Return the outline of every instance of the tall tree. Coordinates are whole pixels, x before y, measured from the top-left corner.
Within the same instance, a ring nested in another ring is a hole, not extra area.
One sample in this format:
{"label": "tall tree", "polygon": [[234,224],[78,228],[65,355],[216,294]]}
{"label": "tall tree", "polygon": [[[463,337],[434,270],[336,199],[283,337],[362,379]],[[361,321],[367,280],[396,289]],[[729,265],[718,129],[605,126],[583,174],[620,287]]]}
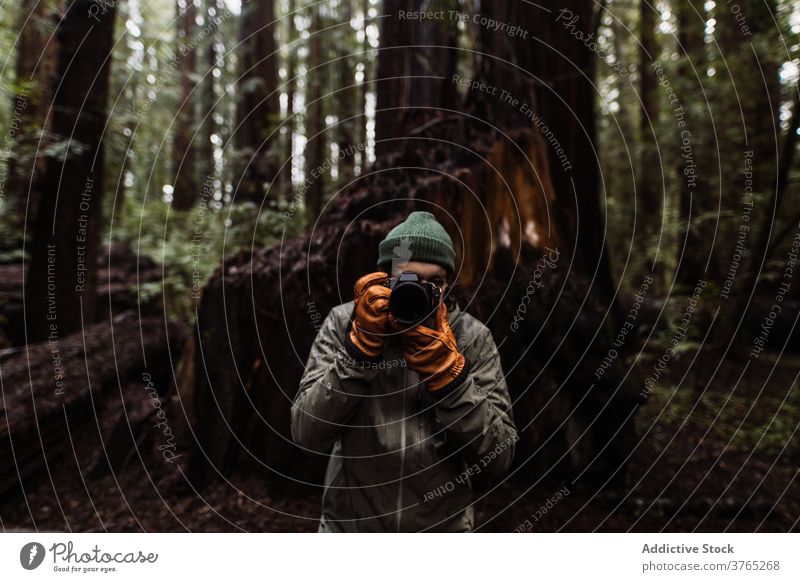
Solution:
{"label": "tall tree", "polygon": [[306,69],[306,100],[305,131],[307,142],[305,153],[305,174],[307,186],[305,192],[306,218],[312,224],[319,216],[323,206],[326,183],[325,177],[327,173],[323,168],[327,139],[325,128],[325,104],[323,98],[323,89],[327,84],[329,65],[323,61],[322,51],[324,28],[320,4],[314,4],[312,8],[308,61]]}
{"label": "tall tree", "polygon": [[14,143],[11,149],[14,155],[9,159],[6,191],[11,202],[14,222],[22,233],[26,209],[29,216],[36,216],[41,185],[30,182],[33,176],[41,177],[46,161],[44,154],[48,141],[46,134],[53,78],[58,51],[58,40],[51,35],[57,22],[52,3],[44,0],[25,0],[20,3],[14,89],[12,104],[11,135]]}
{"label": "tall tree", "polygon": [[639,5],[640,42],[639,49],[639,90],[641,102],[640,127],[640,145],[641,151],[639,162],[638,198],[641,202],[639,227],[648,232],[658,225],[658,219],[662,211],[662,198],[659,186],[659,174],[655,169],[659,168],[658,153],[658,139],[657,139],[659,107],[658,78],[652,64],[659,60],[656,37],[657,17],[658,13],[650,0],[640,0]]}
{"label": "tall tree", "polygon": [[339,0],[338,20],[340,24],[338,35],[338,58],[336,70],[338,86],[335,99],[337,116],[336,139],[339,150],[347,154],[338,157],[339,180],[344,183],[350,182],[354,174],[354,154],[352,153],[355,142],[355,129],[359,119],[355,118],[355,107],[358,97],[357,85],[355,83],[352,49],[354,45],[354,32],[350,22],[352,18],[352,11],[351,0]]}
{"label": "tall tree", "polygon": [[[780,46],[780,31],[776,23],[777,3],[773,0],[750,0],[740,3],[741,13],[722,5],[716,17],[719,30],[719,43],[726,66],[721,62],[718,68],[727,69],[722,76],[728,80],[728,90],[719,96],[719,106],[724,115],[724,142],[719,145],[723,153],[722,208],[737,217],[742,213],[742,205],[745,200],[745,164],[749,160],[752,191],[764,201],[755,207],[751,259],[745,269],[754,282],[765,261],[771,229],[777,218],[780,200],[776,195],[778,183],[781,135],[779,116],[781,101],[779,70],[782,64],[782,56],[774,47]],[[731,245],[726,245],[720,269],[724,274],[729,258]]]}
{"label": "tall tree", "polygon": [[[705,274],[705,269],[710,257],[710,225],[713,232],[713,224],[706,220],[706,215],[714,210],[714,196],[709,179],[711,170],[711,163],[706,173],[696,172],[694,176],[686,176],[687,160],[691,159],[696,164],[699,155],[709,155],[711,151],[706,145],[706,139],[710,126],[710,112],[707,105],[700,107],[689,107],[708,87],[704,83],[709,60],[705,41],[706,13],[703,0],[676,0],[678,59],[677,75],[672,79],[679,102],[672,107],[683,107],[685,127],[681,129],[673,124],[675,136],[675,150],[688,158],[676,155],[675,167],[678,195],[678,227],[680,232],[677,242],[677,265],[676,282],[685,289],[692,289]],[[674,110],[669,114],[674,120],[676,114]]]}
{"label": "tall tree", "polygon": [[[383,0],[376,82],[376,98],[380,107],[376,112],[376,154],[380,155],[402,149],[404,143],[396,138],[408,136],[408,132],[436,117],[444,117],[442,108],[457,109],[459,100],[457,88],[451,80],[456,71],[458,26],[448,19],[451,13],[456,13],[458,4],[453,0]],[[419,11],[447,16],[442,18],[417,20],[401,17],[401,13],[419,13]]]}
{"label": "tall tree", "polygon": [[281,195],[288,200],[293,199],[294,142],[297,125],[294,109],[297,90],[298,56],[298,32],[295,22],[296,0],[288,0],[288,13],[285,21],[286,39],[285,43],[288,47],[286,61],[286,85],[287,107],[285,127],[285,133],[284,158],[285,164],[282,174],[283,178]]}
{"label": "tall tree", "polygon": [[375,151],[377,156],[399,149],[398,142],[393,140],[404,135],[405,112],[409,101],[409,86],[407,79],[410,72],[410,61],[407,47],[411,45],[413,40],[413,28],[417,23],[407,19],[402,19],[397,15],[402,11],[407,11],[415,0],[383,0],[381,4],[380,39],[375,83],[377,102],[375,117]]}
{"label": "tall tree", "polygon": [[60,50],[53,93],[51,131],[61,142],[60,153],[48,159],[42,182],[42,199],[34,232],[31,263],[28,270],[25,301],[27,337],[29,342],[72,332],[95,320],[96,265],[101,231],[103,183],[103,140],[108,114],[107,103],[112,44],[116,11],[114,4],[99,5],[93,0],[75,0],[68,8],[58,28]]}
{"label": "tall tree", "polygon": [[177,210],[185,210],[191,208],[200,195],[197,178],[197,163],[195,135],[196,124],[195,105],[195,95],[197,55],[197,49],[195,37],[197,11],[193,0],[177,0],[176,5],[177,43],[176,60],[180,83],[180,99],[175,120],[175,134],[173,150],[173,166],[174,180],[172,198],[172,206]]}
{"label": "tall tree", "polygon": [[200,91],[199,140],[197,152],[199,158],[198,165],[198,175],[202,175],[202,182],[216,176],[215,146],[214,141],[217,131],[217,124],[214,116],[217,106],[218,97],[216,76],[221,73],[218,61],[220,56],[218,43],[220,34],[217,23],[221,20],[220,6],[218,0],[203,0],[203,19],[206,26],[211,27],[211,31],[203,44],[203,52],[202,83]]}
{"label": "tall tree", "polygon": [[362,145],[361,150],[358,154],[358,163],[360,167],[360,175],[363,175],[366,170],[367,156],[367,152],[366,148],[368,139],[367,122],[368,122],[367,111],[367,104],[368,94],[370,90],[370,83],[372,67],[370,44],[368,32],[370,22],[369,18],[370,0],[362,0],[362,28],[361,33],[363,36],[361,46],[361,54],[360,58],[362,70],[362,79],[359,94],[359,99],[358,110],[360,117],[357,124],[358,134],[356,142]]}
{"label": "tall tree", "polygon": [[278,57],[275,36],[276,23],[275,19],[274,0],[246,0],[242,5],[240,20],[240,73],[238,85],[239,97],[237,108],[236,142],[239,158],[236,200],[250,200],[260,204],[266,191],[266,185],[274,180],[277,169],[274,153],[280,149],[278,137],[273,131],[279,121],[280,105],[278,86]]}
{"label": "tall tree", "polygon": [[[596,288],[610,304],[615,292],[605,232],[605,209],[600,200],[598,155],[595,146],[595,79],[598,56],[590,49],[591,43],[577,41],[578,32],[588,39],[595,37],[599,17],[594,4],[577,0],[548,4],[553,18],[542,18],[542,7],[522,2],[481,4],[488,17],[498,22],[522,23],[528,33],[509,37],[505,31],[487,28],[481,33],[484,52],[493,58],[482,59],[483,75],[493,86],[502,87],[519,100],[525,99],[541,154],[548,161],[550,188],[542,181],[545,193],[549,188],[558,200],[554,208],[555,220],[536,225],[540,237],[545,229],[560,230],[574,237],[571,244],[565,239],[561,243],[580,250],[578,259],[584,272],[591,274]],[[518,124],[520,111],[506,106],[496,113],[504,124]],[[521,76],[520,70],[529,73]]]}
{"label": "tall tree", "polygon": [[[797,143],[800,138],[800,93],[800,87],[796,82],[792,90],[793,96],[790,120],[782,142],[777,175],[775,180],[774,191],[776,210],[784,201],[784,195],[789,184],[789,177],[796,155]],[[787,236],[795,231],[800,220],[800,214],[797,209],[792,209],[782,227],[774,233],[762,226],[760,236],[760,245],[755,248],[766,248],[765,256],[769,259],[774,250],[784,242]]]}
{"label": "tall tree", "polygon": [[[457,57],[458,28],[445,18],[424,20],[416,24],[412,30],[412,47],[404,51],[409,61],[409,83],[412,87],[407,90],[409,97],[408,102],[410,107],[409,118],[415,124],[442,114],[440,107],[457,109],[458,101],[458,93],[451,77],[456,73]],[[458,3],[454,0],[418,0],[409,6],[410,10],[432,12],[447,16],[458,11]]]}

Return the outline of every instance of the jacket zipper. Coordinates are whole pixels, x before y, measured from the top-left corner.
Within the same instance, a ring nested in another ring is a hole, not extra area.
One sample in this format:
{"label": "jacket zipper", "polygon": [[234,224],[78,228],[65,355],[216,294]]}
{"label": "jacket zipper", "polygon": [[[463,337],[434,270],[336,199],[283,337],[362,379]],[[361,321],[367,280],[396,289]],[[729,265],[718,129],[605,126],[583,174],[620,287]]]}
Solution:
{"label": "jacket zipper", "polygon": [[398,486],[397,505],[397,532],[401,531],[403,499],[403,489],[404,467],[406,448],[406,428],[407,408],[406,403],[407,387],[408,383],[407,378],[407,369],[403,370],[403,393],[402,420],[400,430],[400,478]]}

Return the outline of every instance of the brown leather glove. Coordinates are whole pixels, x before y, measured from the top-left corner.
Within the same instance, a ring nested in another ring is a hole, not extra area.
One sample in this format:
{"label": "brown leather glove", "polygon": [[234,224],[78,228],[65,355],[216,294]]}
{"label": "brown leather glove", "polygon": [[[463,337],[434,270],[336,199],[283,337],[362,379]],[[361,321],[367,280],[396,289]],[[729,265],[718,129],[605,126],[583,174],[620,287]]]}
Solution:
{"label": "brown leather glove", "polygon": [[448,321],[446,304],[441,303],[436,314],[436,330],[420,325],[410,328],[405,328],[390,315],[390,322],[393,328],[402,331],[401,339],[403,344],[405,358],[409,367],[419,373],[430,392],[434,395],[445,388],[460,384],[467,372],[464,356],[459,352],[456,340]]}
{"label": "brown leather glove", "polygon": [[[387,272],[376,272],[361,277],[354,286],[355,297],[354,317],[348,337],[351,345],[345,346],[350,356],[358,358],[376,358],[383,352],[385,336],[390,332],[388,317],[388,301],[390,293],[390,289],[382,284],[388,280]],[[353,346],[361,353],[353,352]]]}

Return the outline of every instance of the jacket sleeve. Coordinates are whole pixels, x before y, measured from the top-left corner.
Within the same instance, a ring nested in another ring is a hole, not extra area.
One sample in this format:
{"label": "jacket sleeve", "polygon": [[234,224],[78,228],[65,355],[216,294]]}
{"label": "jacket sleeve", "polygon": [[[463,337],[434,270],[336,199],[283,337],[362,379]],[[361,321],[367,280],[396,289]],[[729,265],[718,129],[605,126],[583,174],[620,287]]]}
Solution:
{"label": "jacket sleeve", "polygon": [[357,406],[378,369],[367,362],[361,362],[350,356],[345,349],[342,334],[337,332],[336,317],[333,311],[326,317],[313,344],[291,411],[291,431],[294,442],[304,448],[319,452],[326,452],[336,440]]}
{"label": "jacket sleeve", "polygon": [[482,475],[492,480],[504,474],[509,468],[513,459],[515,444],[518,439],[517,432],[512,416],[509,396],[497,348],[488,328],[484,327],[472,345],[465,352],[468,366],[463,377],[454,381],[455,386],[443,388],[444,394],[438,397],[436,408],[437,417],[444,425],[448,435],[471,462],[476,463]]}

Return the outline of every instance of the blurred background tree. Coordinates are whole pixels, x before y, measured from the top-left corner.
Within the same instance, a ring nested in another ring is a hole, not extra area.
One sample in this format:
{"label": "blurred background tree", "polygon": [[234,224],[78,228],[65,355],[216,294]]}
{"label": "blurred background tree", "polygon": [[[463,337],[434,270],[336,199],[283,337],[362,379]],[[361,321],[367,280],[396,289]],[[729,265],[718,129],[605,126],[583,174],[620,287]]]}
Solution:
{"label": "blurred background tree", "polygon": [[[461,0],[420,3],[339,0],[321,3],[298,0],[178,0],[120,1],[111,64],[103,192],[102,240],[136,241],[142,229],[158,233],[166,246],[192,223],[177,217],[199,204],[209,208],[208,220],[224,220],[233,203],[253,205],[252,218],[279,211],[293,201],[304,209],[301,220],[315,220],[327,200],[391,145],[407,126],[421,123],[419,104],[456,105],[457,97],[451,82],[404,84],[401,77],[473,75],[481,54],[429,48],[392,50],[394,46],[474,47],[483,31],[472,23],[378,19],[376,15],[404,9],[493,11]],[[797,216],[789,201],[797,195],[797,171],[793,164],[797,96],[799,12],[795,3],[778,0],[752,0],[736,4],[686,0],[609,0],[600,14],[595,37],[603,57],[587,62],[598,69],[592,106],[597,110],[600,178],[587,177],[601,187],[613,274],[625,289],[633,289],[642,268],[657,273],[660,293],[687,291],[702,275],[713,281],[725,277],[741,214],[745,152],[752,152],[754,207],[745,270],[763,275],[788,243]],[[43,185],[38,184],[48,157],[60,155],[61,140],[52,127],[51,99],[60,37],[52,35],[66,4],[50,0],[23,3],[5,12],[0,37],[6,59],[0,117],[11,132],[3,150],[2,262],[19,262],[24,233],[28,259]],[[282,233],[264,231],[253,224],[230,226],[253,231],[253,242],[266,245]],[[682,131],[690,131],[691,146],[681,158]],[[205,239],[211,249],[225,247],[226,257],[238,249]],[[222,255],[203,260],[206,275]],[[168,224],[154,222],[169,205]],[[163,249],[142,249],[158,260]],[[302,184],[321,167],[321,177]],[[636,254],[629,253],[629,241],[636,241]]]}

